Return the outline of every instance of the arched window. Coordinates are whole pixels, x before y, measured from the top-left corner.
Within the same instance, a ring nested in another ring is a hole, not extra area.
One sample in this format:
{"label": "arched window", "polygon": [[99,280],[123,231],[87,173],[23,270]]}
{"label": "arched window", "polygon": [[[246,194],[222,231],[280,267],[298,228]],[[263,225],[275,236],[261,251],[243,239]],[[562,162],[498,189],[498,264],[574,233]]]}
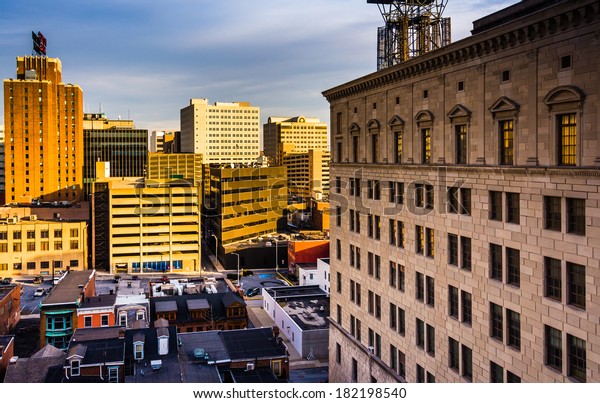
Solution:
{"label": "arched window", "polygon": [[432,139],[433,117],[432,113],[428,111],[419,111],[415,117],[415,122],[417,123],[419,140],[421,145],[421,155],[420,162],[426,164],[432,163]]}

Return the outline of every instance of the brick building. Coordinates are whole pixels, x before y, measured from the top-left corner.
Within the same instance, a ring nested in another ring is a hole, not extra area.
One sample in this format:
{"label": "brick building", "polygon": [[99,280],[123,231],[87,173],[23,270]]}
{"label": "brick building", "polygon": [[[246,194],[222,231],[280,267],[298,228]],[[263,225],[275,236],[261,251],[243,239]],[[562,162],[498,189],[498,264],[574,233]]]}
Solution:
{"label": "brick building", "polygon": [[527,0],[475,21],[472,37],[323,92],[331,107],[333,161],[331,202],[340,219],[332,219],[330,375],[331,382],[581,382],[600,381],[599,340],[600,219],[598,167],[600,163],[599,60],[600,4],[596,1],[549,1]]}

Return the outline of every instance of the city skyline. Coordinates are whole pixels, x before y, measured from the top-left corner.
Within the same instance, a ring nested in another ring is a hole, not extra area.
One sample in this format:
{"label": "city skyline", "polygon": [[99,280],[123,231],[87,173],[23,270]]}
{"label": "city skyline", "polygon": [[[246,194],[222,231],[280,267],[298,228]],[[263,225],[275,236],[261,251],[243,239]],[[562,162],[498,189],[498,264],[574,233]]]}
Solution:
{"label": "city skyline", "polygon": [[[26,2],[4,2],[0,7],[0,71],[3,79],[15,77],[14,66],[16,56],[32,54],[31,31],[41,31],[48,40],[48,56],[61,59],[67,81],[80,85],[84,92],[84,113],[104,112],[110,119],[133,119],[137,127],[152,130],[179,129],[179,112],[193,97],[223,102],[247,101],[262,108],[262,124],[269,116],[302,115],[318,117],[329,124],[329,107],[320,92],[351,79],[376,71],[376,30],[383,22],[376,5],[357,0],[352,2],[337,0],[322,2],[316,0],[281,5],[273,0],[264,0],[258,3],[235,1],[226,4],[180,0],[166,7],[136,0],[104,2],[100,4],[75,4],[62,0],[47,8],[40,0]],[[470,35],[472,21],[518,1],[450,1],[443,16],[452,18],[452,40],[456,41]],[[31,18],[40,14],[43,9],[43,18]]]}

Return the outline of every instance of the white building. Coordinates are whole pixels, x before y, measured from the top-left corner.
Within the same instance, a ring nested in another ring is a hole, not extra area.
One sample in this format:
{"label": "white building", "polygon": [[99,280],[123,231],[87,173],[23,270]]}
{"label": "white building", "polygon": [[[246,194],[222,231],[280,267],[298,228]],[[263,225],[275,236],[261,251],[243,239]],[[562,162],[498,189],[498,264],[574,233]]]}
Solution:
{"label": "white building", "polygon": [[312,264],[309,265],[297,264],[298,272],[298,280],[300,286],[318,285],[320,289],[328,294],[330,293],[330,275],[329,258],[322,258],[317,260],[317,264],[316,266]]}
{"label": "white building", "polygon": [[204,163],[248,163],[255,162],[260,153],[260,107],[251,106],[249,102],[235,102],[229,103],[219,102],[209,105],[208,99],[190,99],[190,105],[182,109],[180,114],[181,124],[181,152],[188,153],[200,153],[204,155]]}

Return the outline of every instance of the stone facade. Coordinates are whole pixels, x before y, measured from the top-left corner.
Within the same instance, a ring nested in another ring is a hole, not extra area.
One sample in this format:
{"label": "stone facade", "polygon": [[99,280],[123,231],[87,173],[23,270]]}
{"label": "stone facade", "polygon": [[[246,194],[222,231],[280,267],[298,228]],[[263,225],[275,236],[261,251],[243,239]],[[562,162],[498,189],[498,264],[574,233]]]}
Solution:
{"label": "stone facade", "polygon": [[600,201],[599,81],[598,77],[600,10],[598,1],[545,2],[526,0],[475,22],[475,35],[441,49],[323,92],[331,105],[332,136],[331,197],[331,297],[330,382],[394,382],[402,379],[411,382],[600,382],[600,299],[597,294],[600,275]]}

